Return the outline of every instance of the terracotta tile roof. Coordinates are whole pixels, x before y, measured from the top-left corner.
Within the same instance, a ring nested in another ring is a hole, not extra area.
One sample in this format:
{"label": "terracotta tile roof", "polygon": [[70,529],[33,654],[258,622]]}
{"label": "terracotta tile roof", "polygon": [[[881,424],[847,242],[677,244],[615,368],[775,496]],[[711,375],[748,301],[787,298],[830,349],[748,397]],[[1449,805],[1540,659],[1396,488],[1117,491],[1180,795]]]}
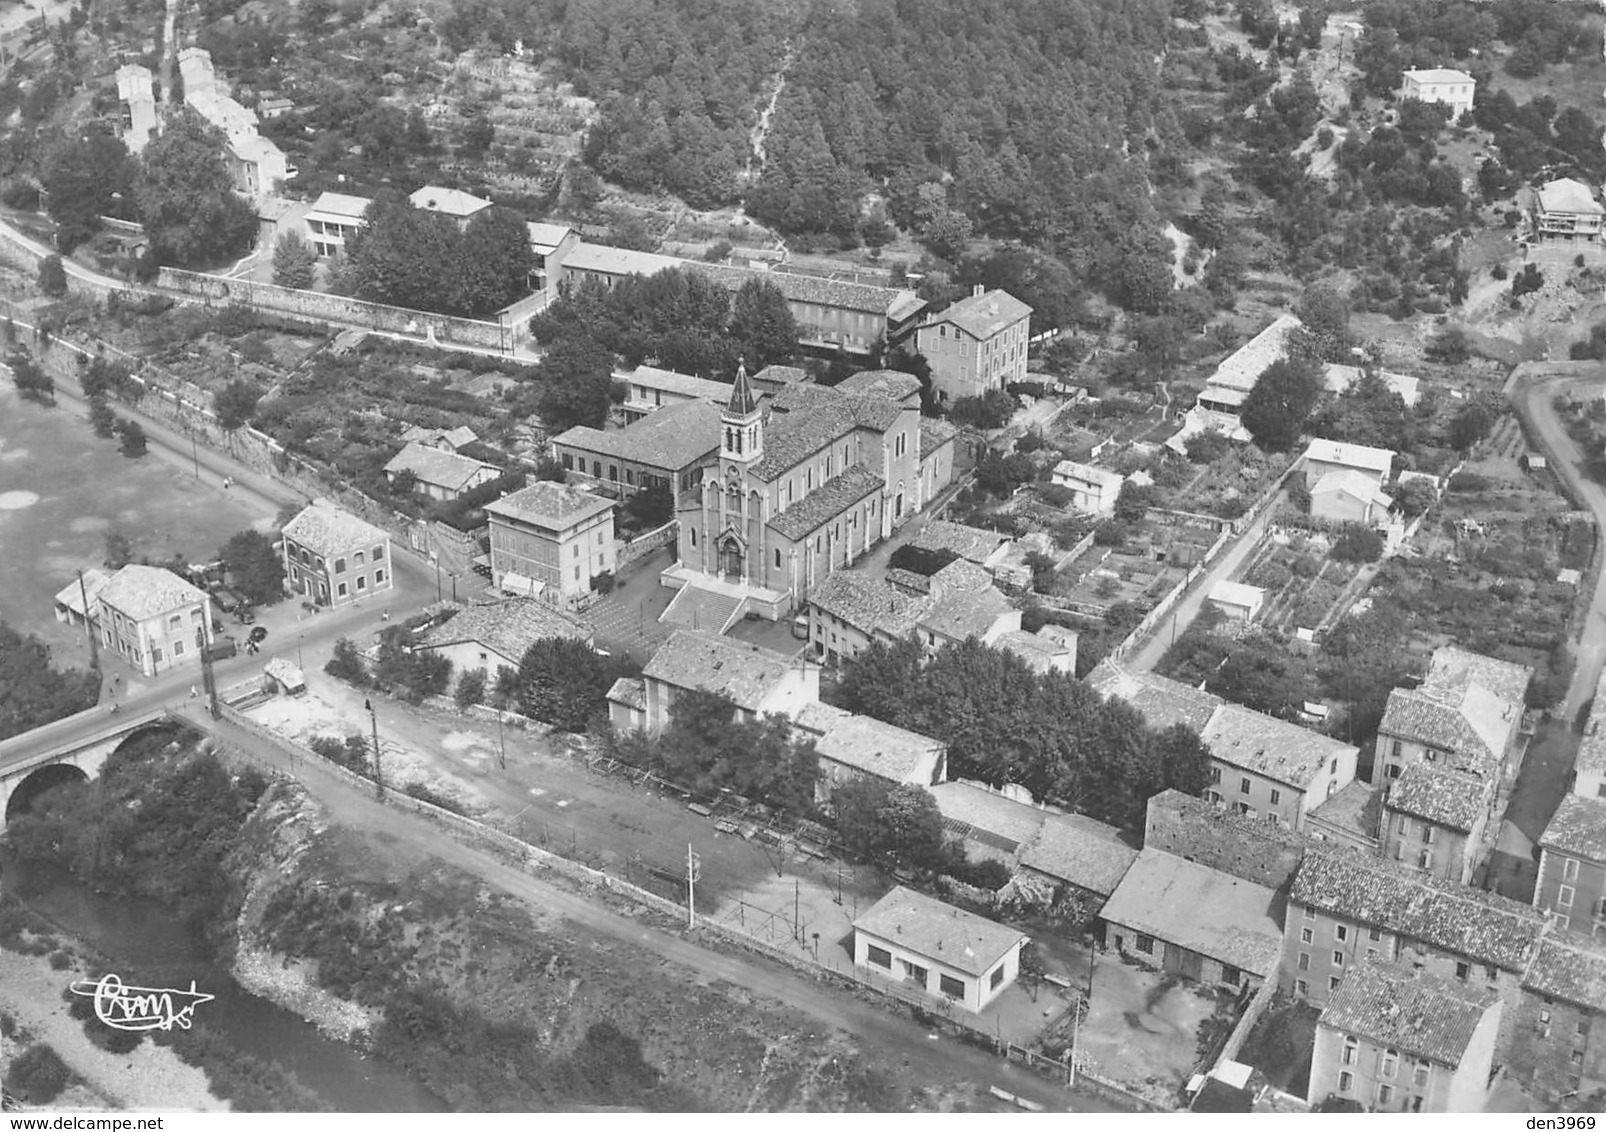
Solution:
{"label": "terracotta tile roof", "polygon": [[750,711],[759,710],[768,696],[779,687],[795,664],[783,654],[707,632],[692,630],[677,630],[655,653],[644,669],[643,676],[678,688],[697,689],[724,695],[741,708]]}
{"label": "terracotta tile roof", "polygon": [[1138,856],[1138,851],[1125,843],[1117,829],[1081,815],[1069,814],[1047,814],[1036,838],[1027,845],[1020,858],[1021,865],[1104,896],[1114,892]]}
{"label": "terracotta tile roof", "polygon": [[1534,671],[1530,667],[1489,657],[1453,646],[1442,646],[1434,652],[1425,684],[1456,686],[1468,685],[1480,688],[1507,702],[1522,705]]}
{"label": "terracotta tile roof", "polygon": [[1596,686],[1589,716],[1575,761],[1575,769],[1580,776],[1606,774],[1606,671],[1604,669]]}
{"label": "terracotta tile roof", "polygon": [[1527,687],[1533,670],[1446,645],[1434,652],[1427,676],[1417,689],[1397,688],[1390,694],[1379,732],[1434,747],[1460,756],[1451,763],[1456,769],[1482,771],[1484,762],[1500,757],[1507,738],[1520,724]]}
{"label": "terracotta tile roof", "polygon": [[589,627],[572,617],[542,602],[525,597],[483,605],[468,606],[424,635],[421,648],[438,648],[462,642],[476,642],[517,664],[534,641],[553,637],[590,641],[593,635]]}
{"label": "terracotta tile roof", "polygon": [[1342,918],[1363,922],[1468,958],[1513,971],[1523,971],[1545,922],[1542,916],[1527,905],[1357,853],[1337,852],[1311,847],[1295,879],[1289,899]]}
{"label": "terracotta tile roof", "polygon": [[424,443],[439,439],[445,441],[454,450],[479,439],[476,434],[469,426],[461,426],[451,429],[431,429],[414,425],[403,431],[402,440],[408,442],[416,441]]}
{"label": "terracotta tile roof", "polygon": [[111,572],[95,567],[88,567],[82,571],[82,586],[77,576],[55,595],[54,602],[81,616],[85,613],[85,595],[87,595],[88,608],[93,609],[98,596],[111,576]]}
{"label": "terracotta tile roof", "polygon": [[1357,748],[1291,723],[1233,704],[1223,704],[1200,734],[1213,758],[1304,790],[1334,758],[1343,759],[1356,753]]}
{"label": "terracotta tile roof", "polygon": [[[772,482],[793,469],[801,462],[832,443],[850,434],[856,426],[852,418],[836,400],[830,398],[819,401],[787,400],[793,408],[777,411],[774,397],[764,427],[764,456],[753,466],[751,474],[761,482]],[[777,398],[793,391],[786,388]],[[813,387],[799,386],[791,388],[808,389]]]}
{"label": "terracotta tile roof", "polygon": [[869,717],[852,713],[821,703],[804,706],[797,719],[798,729],[814,736],[816,748],[821,757],[895,783],[917,782],[928,787],[934,764],[946,749],[944,742]]}
{"label": "terracotta tile roof", "polygon": [[1343,492],[1363,501],[1385,509],[1393,505],[1393,499],[1381,490],[1375,477],[1363,471],[1351,468],[1341,468],[1324,473],[1309,490],[1312,497],[1330,493]]}
{"label": "terracotta tile roof", "polygon": [[485,506],[486,513],[535,524],[550,530],[564,529],[594,515],[614,508],[614,501],[575,488],[549,481],[538,481]]}
{"label": "terracotta tile roof", "polygon": [[885,482],[862,465],[854,465],[802,497],[795,503],[770,519],[766,525],[787,539],[797,540],[807,536],[871,495],[879,493],[885,487]]}
{"label": "terracotta tile roof", "polygon": [[854,394],[866,394],[902,402],[912,398],[917,398],[921,388],[919,378],[912,374],[893,370],[865,370],[852,375],[835,386],[840,392]]}
{"label": "terracotta tile roof", "polygon": [[1288,339],[1295,330],[1302,328],[1302,321],[1292,314],[1285,314],[1275,320],[1239,349],[1220,363],[1209,381],[1209,385],[1226,387],[1242,391],[1252,389],[1265,369],[1284,356]]}
{"label": "terracotta tile roof", "polygon": [[553,439],[553,444],[589,455],[596,455],[639,464],[666,471],[677,472],[716,456],[720,445],[722,407],[699,399],[665,406],[619,430],[600,430],[586,426],[574,426]]}
{"label": "terracotta tile roof", "polygon": [[606,698],[610,701],[644,712],[647,707],[645,681],[639,678],[622,677],[617,679],[608,691]]}
{"label": "terracotta tile roof", "polygon": [[1014,947],[1029,938],[1023,933],[900,886],[894,889],[854,922],[853,928],[973,976],[983,975]]}
{"label": "terracotta tile roof", "polygon": [[1523,979],[1523,988],[1539,994],[1566,1001],[1593,1011],[1606,1013],[1606,948],[1591,938],[1552,929],[1540,943]]}
{"label": "terracotta tile roof", "polygon": [[945,445],[953,442],[959,433],[957,427],[944,420],[921,416],[919,423],[920,440],[919,445],[919,459],[925,460]]}
{"label": "terracotta tile roof", "polygon": [[209,603],[208,595],[179,576],[162,568],[129,563],[117,571],[105,583],[96,598],[100,604],[111,607],[136,622],[166,615],[198,604],[204,607]]}
{"label": "terracotta tile roof", "polygon": [[1225,701],[1211,693],[1159,675],[1127,669],[1116,661],[1105,659],[1086,678],[1087,682],[1105,698],[1115,696],[1131,704],[1151,727],[1162,730],[1179,722],[1201,733],[1214,713]]}
{"label": "terracotta tile roof", "polygon": [[1150,847],[1143,849],[1100,913],[1100,918],[1266,978],[1276,970],[1281,951],[1280,900],[1275,890]]}
{"label": "terracotta tile roof", "polygon": [[809,600],[812,605],[868,635],[882,634],[894,638],[902,638],[914,629],[931,604],[929,599],[912,597],[868,575],[847,571],[834,571],[810,590]]}
{"label": "terracotta tile roof", "polygon": [[1569,793],[1565,795],[1539,840],[1540,847],[1606,864],[1606,799],[1587,797]]}
{"label": "terracotta tile roof", "polygon": [[393,474],[409,471],[422,483],[454,491],[464,491],[473,479],[487,469],[495,476],[501,474],[501,468],[449,451],[414,442],[410,442],[384,466],[384,471]]}
{"label": "terracotta tile roof", "polygon": [[1030,318],[1033,308],[1005,291],[995,289],[961,299],[930,318],[926,325],[949,323],[959,327],[972,337],[985,341],[1024,318]]}
{"label": "terracotta tile roof", "polygon": [[865,312],[885,316],[895,308],[906,306],[911,298],[918,300],[912,291],[834,279],[790,271],[747,268],[688,261],[683,266],[715,279],[733,292],[754,279],[772,285],[789,301]]}
{"label": "terracotta tile roof", "polygon": [[1488,800],[1494,785],[1490,779],[1430,763],[1414,763],[1406,767],[1389,789],[1386,805],[1388,809],[1419,817],[1453,830],[1471,832],[1479,818],[1488,814]]}
{"label": "terracotta tile roof", "polygon": [[1011,542],[1011,536],[1000,532],[940,519],[932,519],[920,530],[912,541],[912,545],[920,549],[951,552],[968,561],[979,564],[985,563],[1000,547]]}
{"label": "terracotta tile roof", "polygon": [[1412,969],[1409,965],[1369,960],[1349,968],[1321,1014],[1321,1025],[1454,1068],[1458,1067],[1465,1050],[1488,1011],[1500,1000],[1497,993]]}
{"label": "terracotta tile roof", "polygon": [[1376,839],[1379,833],[1376,813],[1372,809],[1377,793],[1374,787],[1357,779],[1347,784],[1309,812],[1308,817],[1366,838]]}
{"label": "terracotta tile roof", "polygon": [[318,500],[304,509],[283,528],[283,534],[294,542],[326,557],[330,557],[355,549],[367,549],[390,540],[386,532],[325,500]]}
{"label": "terracotta tile roof", "polygon": [[1324,439],[1313,439],[1304,454],[1303,460],[1338,465],[1352,470],[1360,469],[1372,473],[1371,479],[1374,486],[1389,475],[1395,454],[1392,450]]}
{"label": "terracotta tile roof", "polygon": [[710,380],[646,365],[641,365],[630,371],[616,371],[613,377],[630,385],[723,404],[731,397],[732,383]]}
{"label": "terracotta tile roof", "polygon": [[948,831],[962,839],[973,840],[1012,859],[1022,848],[1036,837],[1044,822],[1045,810],[1009,798],[980,784],[963,780],[951,780],[932,787],[931,792],[944,819]]}
{"label": "terracotta tile roof", "polygon": [[931,576],[933,605],[921,621],[921,626],[931,632],[955,641],[962,641],[972,636],[984,639],[1002,619],[1015,611],[1011,603],[992,583],[991,577],[978,566],[959,558]]}

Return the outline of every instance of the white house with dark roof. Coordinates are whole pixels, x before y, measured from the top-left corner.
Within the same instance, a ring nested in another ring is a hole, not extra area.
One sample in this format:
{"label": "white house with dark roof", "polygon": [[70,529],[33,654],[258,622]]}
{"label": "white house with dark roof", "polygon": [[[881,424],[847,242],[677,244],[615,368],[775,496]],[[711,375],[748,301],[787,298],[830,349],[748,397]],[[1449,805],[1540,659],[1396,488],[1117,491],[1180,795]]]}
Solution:
{"label": "white house with dark roof", "polygon": [[1428,673],[1417,688],[1394,688],[1387,701],[1376,743],[1375,781],[1385,783],[1395,778],[1412,762],[1440,762],[1455,769],[1496,777],[1520,737],[1527,688],[1533,674],[1529,667],[1485,657],[1451,645],[1434,650]]}
{"label": "white house with dark roof", "polygon": [[167,569],[131,563],[114,572],[94,597],[95,620],[104,647],[127,661],[147,677],[200,661],[200,650],[213,641],[213,622],[209,595]]}
{"label": "white house with dark roof", "polygon": [[493,465],[460,454],[454,451],[410,440],[382,469],[389,483],[393,486],[401,475],[410,474],[415,480],[419,491],[430,499],[451,500],[472,489],[499,477],[503,471]]}
{"label": "white house with dark roof", "polygon": [[1364,474],[1380,487],[1390,479],[1395,453],[1390,450],[1322,439],[1311,440],[1300,462],[1307,488],[1312,490],[1321,478],[1331,472],[1352,471]]}
{"label": "white house with dark roof", "polygon": [[1113,514],[1117,499],[1126,478],[1118,472],[1066,459],[1056,464],[1052,473],[1052,484],[1069,489],[1072,493],[1070,508],[1085,514],[1108,516]]}
{"label": "white house with dark roof", "polygon": [[970,294],[927,320],[916,332],[917,349],[930,365],[932,385],[938,401],[946,402],[1005,388],[1008,384],[1026,381],[1031,307],[1003,290],[986,290],[978,284]]}
{"label": "white house with dark roof", "polygon": [[1310,512],[1313,517],[1333,523],[1353,523],[1371,527],[1385,526],[1394,500],[1379,487],[1372,474],[1354,469],[1342,469],[1325,472],[1309,486]]}
{"label": "white house with dark roof", "polygon": [[722,407],[703,400],[688,398],[644,414],[621,429],[600,429],[575,425],[552,440],[552,454],[574,482],[587,484],[602,492],[625,500],[643,490],[668,487],[673,505],[678,508],[689,497],[696,498],[706,472],[717,464],[721,431]]}
{"label": "white house with dark roof", "polygon": [[390,534],[325,500],[317,500],[303,510],[284,527],[281,540],[287,592],[310,599],[319,605],[340,606],[376,594],[390,591],[395,586]]}
{"label": "white house with dark roof", "polygon": [[1407,69],[1402,74],[1401,100],[1413,99],[1428,103],[1446,105],[1450,110],[1452,123],[1473,109],[1476,81],[1471,75],[1458,70],[1444,68]]}
{"label": "white house with dark roof", "polygon": [[434,627],[413,645],[414,650],[441,654],[452,662],[453,672],[460,676],[471,669],[483,672],[493,684],[500,667],[518,668],[528,648],[538,640],[556,638],[577,640],[591,646],[594,636],[591,627],[576,617],[531,598],[514,598],[480,605],[470,605]]}
{"label": "white house with dark roof", "polygon": [[1107,947],[1143,965],[1210,985],[1251,988],[1276,977],[1281,939],[1281,897],[1270,888],[1147,846],[1132,864],[1100,912]]}
{"label": "white house with dark roof", "polygon": [[818,702],[804,705],[796,718],[798,735],[814,737],[821,772],[816,784],[816,802],[828,804],[834,791],[847,783],[872,777],[889,785],[933,786],[945,780],[947,743],[881,721]]}
{"label": "white house with dark roof", "polygon": [[1014,982],[1018,973],[1020,949],[1029,939],[1024,933],[899,886],[853,922],[853,952],[855,965],[934,996],[939,996],[972,1013],[979,1013]]}
{"label": "white house with dark roof", "polygon": [[1486,988],[1432,975],[1404,964],[1371,959],[1348,970],[1320,1016],[1315,1036],[1307,1100],[1314,1107],[1331,1098],[1352,1101],[1368,1112],[1415,1113],[1481,1113],[1492,1075],[1503,1003],[1499,996]]}
{"label": "white house with dark roof", "polygon": [[641,365],[630,371],[615,371],[614,380],[623,383],[628,391],[621,407],[629,423],[663,408],[691,401],[700,401],[723,407],[729,397],[732,388],[729,384],[688,375],[647,365]]}
{"label": "white house with dark roof", "polygon": [[751,719],[777,713],[797,721],[806,706],[819,703],[819,668],[807,662],[711,632],[679,630],[660,646],[644,669],[641,680],[619,680],[609,692],[610,718],[617,729],[659,732],[670,722],[676,698],[693,689],[725,696],[732,701],[740,718]]}
{"label": "white house with dark roof", "polygon": [[493,586],[504,593],[536,597],[548,604],[570,609],[591,592],[594,577],[614,572],[617,560],[614,533],[614,501],[570,486],[549,481],[538,481],[487,505]]}
{"label": "white house with dark roof", "polygon": [[413,192],[408,198],[410,205],[416,209],[438,213],[450,217],[461,227],[473,216],[493,206],[493,202],[457,189],[428,185]]}
{"label": "white house with dark roof", "polygon": [[371,198],[328,191],[319,195],[303,218],[307,238],[321,258],[327,258],[343,253],[346,243],[366,223],[365,214],[372,202]]}
{"label": "white house with dark roof", "polygon": [[1419,869],[1468,885],[1489,846],[1485,844],[1495,798],[1495,779],[1426,763],[1408,764],[1400,776],[1390,782],[1384,793],[1380,841],[1383,854],[1407,867]]}

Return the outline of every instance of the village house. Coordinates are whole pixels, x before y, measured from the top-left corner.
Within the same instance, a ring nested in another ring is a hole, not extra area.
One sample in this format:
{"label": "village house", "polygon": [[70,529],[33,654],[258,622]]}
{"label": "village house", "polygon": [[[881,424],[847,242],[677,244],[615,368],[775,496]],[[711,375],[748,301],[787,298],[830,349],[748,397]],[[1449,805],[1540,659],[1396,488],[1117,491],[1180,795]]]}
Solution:
{"label": "village house", "polygon": [[1574,764],[1574,778],[1571,792],[1582,797],[1606,799],[1606,670],[1602,675],[1596,686],[1591,708]]}
{"label": "village house", "polygon": [[280,185],[295,174],[284,153],[275,143],[259,134],[257,114],[231,97],[226,83],[217,78],[209,53],[202,48],[190,47],[179,50],[177,58],[185,105],[224,134],[225,156],[233,190],[259,205],[276,193]]}
{"label": "village house", "polygon": [[1541,854],[1533,902],[1535,908],[1553,918],[1560,927],[1586,934],[1606,944],[1606,799],[1569,794],[1564,797],[1538,841]]}
{"label": "village house", "polygon": [[1453,646],[1444,646],[1434,651],[1428,673],[1418,688],[1395,688],[1389,695],[1376,742],[1375,782],[1385,784],[1399,776],[1407,765],[1416,762],[1438,763],[1489,777],[1497,777],[1520,737],[1526,692],[1532,673],[1530,668],[1475,654]]}
{"label": "village house", "polygon": [[1242,406],[1263,372],[1273,364],[1285,357],[1289,339],[1304,326],[1295,315],[1286,314],[1279,317],[1219,364],[1185,418],[1184,428],[1167,442],[1168,446],[1182,452],[1189,437],[1208,431],[1222,433],[1235,440],[1249,440],[1241,419]]}
{"label": "village house", "polygon": [[1020,950],[1028,938],[1023,933],[900,886],[894,889],[853,922],[854,965],[945,999],[972,1013],[979,1013],[1013,983],[1018,974]]}
{"label": "village house", "polygon": [[1540,940],[1523,979],[1523,994],[1516,1007],[1513,1031],[1521,1038],[1497,1052],[1508,1073],[1523,1082],[1539,1101],[1556,1104],[1582,1097],[1592,1099],[1598,1112],[1606,1098],[1606,952],[1598,938],[1591,940],[1553,929]]}
{"label": "village house", "polygon": [[1473,77],[1461,71],[1441,68],[1428,69],[1413,69],[1404,71],[1400,97],[1402,101],[1409,99],[1448,106],[1452,123],[1472,110],[1476,86]]}
{"label": "village house", "polygon": [[916,348],[930,365],[933,390],[939,403],[977,396],[1026,380],[1031,307],[1003,290],[986,290],[978,283],[970,294],[927,320],[916,332]]}
{"label": "village house", "polygon": [[86,622],[93,620],[96,614],[96,599],[99,593],[111,576],[110,572],[93,566],[81,571],[79,575],[54,596],[54,613],[57,621],[66,623],[72,628],[83,628]]}
{"label": "village house", "polygon": [[678,508],[698,498],[706,472],[717,465],[723,412],[721,406],[698,400],[674,402],[642,416],[622,429],[597,429],[577,424],[553,439],[552,456],[565,470],[571,483],[590,485],[599,491],[625,500],[644,490],[668,488],[672,508]]}
{"label": "village house", "polygon": [[1211,782],[1205,797],[1250,818],[1302,831],[1307,813],[1355,778],[1358,748],[1288,722],[1232,704],[1222,704],[1199,734],[1212,757]]}
{"label": "village house", "polygon": [[209,595],[166,569],[130,563],[110,575],[95,597],[93,619],[99,630],[102,645],[135,667],[142,675],[149,677],[200,661],[201,649],[212,644],[214,629]]}
{"label": "village house", "polygon": [[1154,673],[1129,668],[1117,661],[1106,658],[1086,676],[1087,683],[1104,698],[1115,696],[1131,705],[1151,728],[1162,730],[1180,723],[1197,732],[1202,732],[1214,714],[1226,701],[1209,692]]}
{"label": "village house", "polygon": [[628,390],[621,406],[628,424],[663,408],[694,401],[723,406],[729,398],[731,387],[728,383],[709,380],[641,364],[631,371],[615,371],[614,380],[623,383]]}
{"label": "village house", "polygon": [[1367,1112],[1404,1112],[1469,1113],[1482,1111],[1492,1071],[1502,1008],[1501,998],[1489,990],[1436,976],[1403,964],[1369,960],[1348,970],[1320,1016],[1315,1037],[1307,1100],[1313,1107],[1331,1098],[1353,1101]]}
{"label": "village house", "polygon": [[1382,852],[1380,833],[1382,822],[1382,791],[1358,779],[1343,787],[1306,814],[1304,832],[1318,841],[1329,841],[1375,854]]}
{"label": "village house", "polygon": [[1406,867],[1420,869],[1462,884],[1470,884],[1487,848],[1485,841],[1495,797],[1495,783],[1492,779],[1426,763],[1409,764],[1399,777],[1388,784],[1383,801],[1382,850],[1386,856]]}
{"label": "village house", "polygon": [[410,194],[408,199],[411,206],[416,209],[442,214],[452,219],[461,229],[472,216],[493,206],[493,202],[459,190],[437,186],[424,186]]}
{"label": "village house", "polygon": [[464,447],[477,442],[479,438],[473,430],[467,426],[460,426],[449,429],[423,427],[414,425],[407,428],[403,433],[401,438],[406,444],[417,443],[429,447],[455,453]]}
{"label": "village house", "polygon": [[1352,469],[1325,472],[1310,486],[1310,513],[1315,518],[1338,524],[1359,524],[1370,528],[1386,525],[1394,500],[1382,491],[1369,473]]}
{"label": "village house", "polygon": [[933,786],[945,780],[947,743],[869,717],[851,713],[824,703],[807,703],[796,716],[797,736],[813,738],[819,757],[820,774],[816,784],[816,803],[828,805],[837,789],[852,782],[873,778],[889,785]]}
{"label": "village house", "polygon": [[330,258],[343,253],[347,242],[365,223],[365,213],[372,202],[370,198],[328,191],[323,191],[303,217],[306,233],[306,237],[321,258]]}
{"label": "village house", "polygon": [[620,678],[608,692],[610,718],[615,728],[658,733],[670,722],[676,698],[688,691],[697,690],[726,696],[733,702],[739,719],[750,720],[769,714],[781,714],[796,720],[807,705],[819,703],[819,668],[807,662],[710,632],[679,629],[658,648],[638,679]]}
{"label": "village house", "polygon": [[1218,582],[1212,587],[1208,597],[1209,604],[1230,619],[1244,621],[1252,621],[1257,617],[1265,601],[1266,589],[1234,581],[1224,580]]}
{"label": "village house", "polygon": [[1135,962],[1191,981],[1251,989],[1276,976],[1280,949],[1282,898],[1272,889],[1145,845],[1101,911],[1106,946]]}
{"label": "village house", "polygon": [[1284,890],[1299,867],[1307,847],[1307,839],[1289,829],[1247,819],[1200,798],[1171,789],[1150,797],[1146,806],[1143,845],[1275,890]]}
{"label": "village house", "polygon": [[1068,506],[1075,511],[1086,514],[1108,516],[1113,514],[1116,502],[1126,478],[1118,472],[1066,459],[1056,464],[1052,472],[1052,484],[1069,489],[1072,495]]}
{"label": "village house", "polygon": [[394,486],[404,473],[412,476],[420,493],[431,499],[449,501],[474,488],[498,478],[503,472],[493,465],[461,455],[453,451],[416,442],[408,442],[383,468],[388,483]]}
{"label": "village house", "polygon": [[1395,453],[1390,450],[1320,439],[1311,441],[1299,463],[1307,489],[1314,491],[1316,484],[1329,473],[1348,471],[1362,473],[1378,488],[1389,480]]}
{"label": "village house", "polygon": [[1560,239],[1593,243],[1599,240],[1606,209],[1597,201],[1591,187],[1569,177],[1546,182],[1536,193],[1533,219],[1535,230],[1540,239]]}
{"label": "village house", "polygon": [[[1324,370],[1326,392],[1340,395],[1350,392],[1367,373],[1362,367],[1337,363],[1329,363]],[[1407,408],[1415,408],[1420,396],[1420,383],[1418,378],[1378,369],[1374,374],[1389,391],[1399,396]]]}
{"label": "village house", "polygon": [[159,127],[154,92],[154,78],[150,69],[142,65],[129,63],[118,67],[115,78],[121,110],[121,138],[131,155],[138,156]]}
{"label": "village house", "polygon": [[1008,534],[990,529],[961,524],[945,519],[931,519],[908,544],[919,550],[950,554],[993,572],[1006,559],[1013,545],[1013,540]]}
{"label": "village house", "polygon": [[459,677],[467,671],[481,671],[493,686],[501,667],[517,670],[526,652],[537,640],[558,638],[578,640],[591,647],[594,637],[592,629],[577,618],[531,598],[514,598],[466,607],[432,628],[413,645],[414,651],[432,653],[446,657]]}
{"label": "village house", "polygon": [[526,226],[535,260],[528,282],[539,305],[539,310],[558,298],[562,259],[580,242],[580,235],[568,225],[546,222],[528,222]]}
{"label": "village house", "polygon": [[537,597],[548,604],[569,609],[592,591],[593,578],[615,571],[614,501],[572,487],[547,481],[538,481],[485,506],[488,522],[493,587],[505,593]]}
{"label": "village house", "polygon": [[1021,660],[1038,676],[1053,672],[1074,675],[1076,666],[1079,634],[1074,630],[1046,623],[1035,632],[1027,632],[1022,629],[1010,630],[996,636],[992,643],[996,647],[1011,653]]}
{"label": "village house", "polygon": [[319,605],[340,606],[394,588],[390,537],[385,531],[323,500],[317,500],[292,519],[282,531],[286,591],[309,599]]}

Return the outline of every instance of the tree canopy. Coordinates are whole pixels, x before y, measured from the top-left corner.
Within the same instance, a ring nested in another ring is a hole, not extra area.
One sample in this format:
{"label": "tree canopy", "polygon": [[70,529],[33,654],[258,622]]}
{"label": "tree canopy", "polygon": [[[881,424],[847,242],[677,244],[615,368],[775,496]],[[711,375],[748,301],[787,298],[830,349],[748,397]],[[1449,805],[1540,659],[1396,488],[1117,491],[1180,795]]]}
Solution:
{"label": "tree canopy", "polygon": [[63,139],[49,150],[42,165],[40,179],[47,195],[47,208],[56,225],[56,247],[66,255],[100,230],[102,216],[116,214],[120,201],[128,198],[134,183],[135,165],[122,141],[96,128],[78,138]]}
{"label": "tree canopy", "polygon": [[364,227],[346,242],[344,272],[357,297],[406,308],[472,318],[486,317],[529,292],[528,278],[536,263],[523,219],[510,210],[495,205],[474,214],[462,228],[447,214],[418,208],[392,192],[378,195],[366,211]]}
{"label": "tree canopy", "polygon": [[99,697],[100,677],[98,672],[72,669],[58,670],[52,666],[50,648],[32,634],[25,636],[0,621],[0,740],[14,736],[93,706]]}
{"label": "tree canopy", "polygon": [[272,604],[283,599],[283,563],[272,536],[248,528],[233,535],[220,548],[218,554],[233,584],[250,603],[258,605]]}
{"label": "tree canopy", "polygon": [[226,162],[224,135],[187,107],[179,107],[168,116],[162,134],[151,139],[141,154],[134,194],[137,210],[159,261],[183,267],[206,266],[243,254],[255,234],[257,223],[253,210],[233,192]]}
{"label": "tree canopy", "polygon": [[1307,361],[1284,358],[1273,363],[1262,373],[1242,405],[1242,420],[1257,445],[1269,451],[1286,451],[1297,443],[1321,393],[1322,385],[1314,365]]}

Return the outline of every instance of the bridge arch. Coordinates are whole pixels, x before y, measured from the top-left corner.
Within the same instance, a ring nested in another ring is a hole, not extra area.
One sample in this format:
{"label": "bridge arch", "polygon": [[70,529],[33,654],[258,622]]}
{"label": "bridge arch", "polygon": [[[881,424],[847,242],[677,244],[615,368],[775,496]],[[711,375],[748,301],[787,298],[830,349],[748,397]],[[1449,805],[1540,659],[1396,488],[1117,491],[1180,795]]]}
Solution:
{"label": "bridge arch", "polygon": [[78,766],[68,762],[58,762],[44,765],[32,771],[11,791],[5,807],[4,820],[8,824],[18,816],[30,812],[38,799],[51,789],[73,782],[88,782],[89,775]]}

